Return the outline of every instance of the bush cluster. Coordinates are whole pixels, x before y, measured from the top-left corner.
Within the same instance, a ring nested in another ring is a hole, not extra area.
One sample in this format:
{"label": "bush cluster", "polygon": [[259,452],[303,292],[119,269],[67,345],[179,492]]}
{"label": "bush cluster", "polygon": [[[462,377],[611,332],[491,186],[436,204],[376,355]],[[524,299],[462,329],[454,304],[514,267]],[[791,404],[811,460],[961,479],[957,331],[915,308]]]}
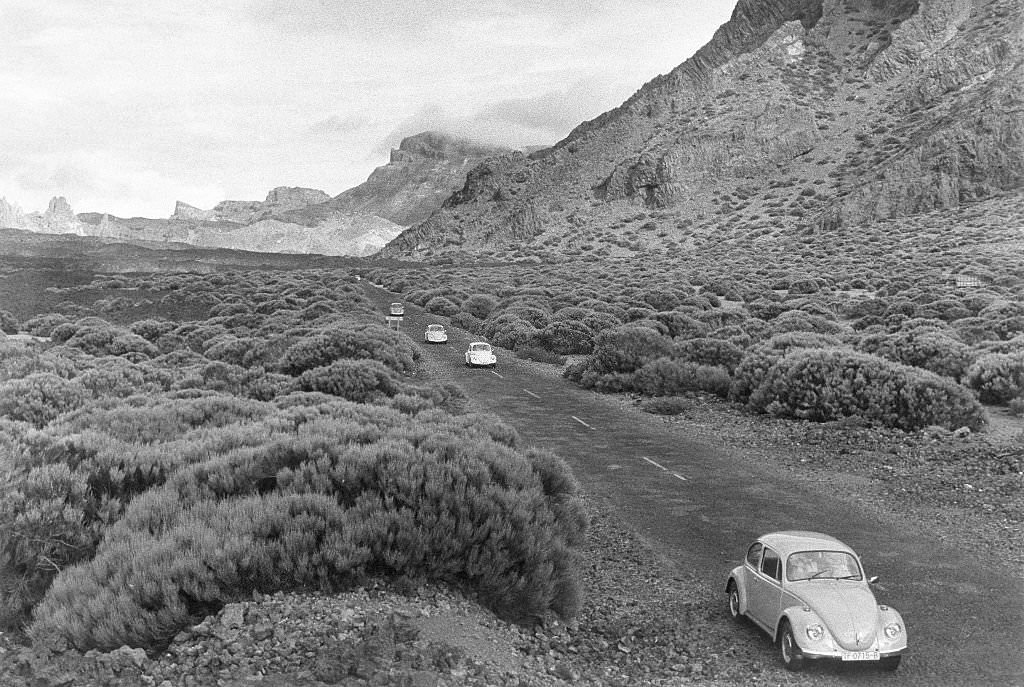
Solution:
{"label": "bush cluster", "polygon": [[878,357],[842,349],[796,349],[774,363],[750,397],[749,403],[754,409],[779,416],[824,421],[855,417],[871,423],[913,431],[933,424],[953,429],[965,426],[977,431],[985,424],[984,410],[970,391],[947,379],[926,371],[892,362]]}

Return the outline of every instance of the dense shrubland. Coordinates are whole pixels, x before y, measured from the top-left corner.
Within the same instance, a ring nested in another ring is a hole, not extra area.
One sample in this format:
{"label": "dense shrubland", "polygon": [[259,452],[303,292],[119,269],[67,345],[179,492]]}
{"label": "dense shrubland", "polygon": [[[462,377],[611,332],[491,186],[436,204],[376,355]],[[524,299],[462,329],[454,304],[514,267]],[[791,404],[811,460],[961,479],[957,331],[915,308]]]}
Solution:
{"label": "dense shrubland", "polygon": [[[421,304],[440,297],[459,307],[449,320],[506,349],[578,356],[564,374],[576,383],[599,391],[636,393],[652,399],[702,391],[743,403],[752,410],[815,420],[847,418],[867,423],[909,429],[928,424],[979,429],[985,421],[977,402],[1024,407],[1020,351],[1024,350],[1024,265],[999,243],[1015,240],[1009,228],[983,225],[986,209],[961,209],[966,230],[927,216],[828,232],[772,236],[772,240],[695,235],[685,260],[651,250],[632,257],[544,261],[543,256],[523,249],[514,252],[515,264],[393,270],[373,267],[366,272],[371,278]],[[976,276],[982,286],[957,287],[957,274]],[[975,230],[981,243],[968,251]],[[793,360],[805,361],[798,375]],[[842,381],[851,375],[864,383]]]}
{"label": "dense shrubland", "polygon": [[[23,329],[51,339],[43,344],[0,339],[0,625],[7,630],[25,629],[33,640],[67,642],[78,648],[159,647],[201,616],[258,591],[344,588],[377,577],[410,581],[441,581],[459,587],[509,619],[531,623],[551,611],[571,617],[580,603],[574,560],[586,526],[574,494],[578,487],[564,462],[549,453],[519,449],[515,432],[492,417],[464,414],[466,397],[455,384],[413,382],[419,349],[409,337],[376,324],[380,314],[353,284],[335,272],[118,276],[124,297],[107,296],[101,309],[79,304],[25,318]],[[137,320],[130,293],[142,293],[203,308],[203,319],[177,321],[150,310]]]}

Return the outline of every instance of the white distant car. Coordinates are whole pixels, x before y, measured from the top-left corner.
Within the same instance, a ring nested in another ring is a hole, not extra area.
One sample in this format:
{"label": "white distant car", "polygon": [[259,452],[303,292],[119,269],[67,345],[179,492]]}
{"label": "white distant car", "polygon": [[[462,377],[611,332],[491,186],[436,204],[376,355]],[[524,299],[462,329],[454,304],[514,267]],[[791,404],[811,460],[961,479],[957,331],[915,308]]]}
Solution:
{"label": "white distant car", "polygon": [[472,367],[480,366],[494,368],[496,365],[496,357],[493,352],[490,344],[483,342],[474,342],[470,344],[465,356],[465,362],[467,366]]}
{"label": "white distant car", "polygon": [[440,324],[431,324],[428,325],[424,334],[424,341],[428,343],[445,343],[449,340],[445,328]]}
{"label": "white distant car", "polygon": [[901,615],[893,608],[877,602],[870,586],[877,578],[867,578],[856,552],[836,538],[821,533],[801,531],[783,531],[763,535],[748,547],[743,564],[731,571],[726,585],[730,615],[735,618],[746,616],[771,636],[778,646],[783,665],[790,670],[800,670],[807,660],[826,659],[871,662],[886,670],[896,670],[907,647],[907,631]]}
{"label": "white distant car", "polygon": [[390,303],[390,310],[389,308],[390,315],[395,316],[404,316],[404,307],[402,303],[398,302]]}

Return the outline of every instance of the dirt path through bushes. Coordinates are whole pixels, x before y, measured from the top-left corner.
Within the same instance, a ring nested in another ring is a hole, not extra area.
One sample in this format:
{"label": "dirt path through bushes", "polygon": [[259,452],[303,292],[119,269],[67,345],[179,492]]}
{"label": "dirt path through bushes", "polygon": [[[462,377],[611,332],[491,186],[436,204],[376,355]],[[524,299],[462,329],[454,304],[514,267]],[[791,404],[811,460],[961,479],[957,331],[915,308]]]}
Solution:
{"label": "dirt path through bushes", "polygon": [[[556,375],[539,373],[537,364],[517,360],[498,351],[498,370],[465,369],[462,358],[470,336],[452,329],[448,345],[423,346],[424,368],[431,377],[454,380],[467,392],[472,407],[497,414],[519,431],[524,443],[552,449],[568,461],[587,490],[610,500],[633,527],[674,560],[683,572],[703,575],[711,584],[722,583],[751,539],[763,532],[779,529],[808,529],[828,532],[851,544],[863,555],[870,574],[882,576],[879,599],[901,610],[908,624],[911,648],[899,673],[901,684],[1024,684],[1024,667],[1019,648],[1024,645],[1024,582],[1019,571],[1003,560],[991,560],[961,550],[872,505],[836,495],[825,480],[818,484],[797,478],[749,455],[692,441],[659,418],[623,407],[617,399],[577,389]],[[440,320],[407,305],[402,329],[419,341],[427,324]],[[396,296],[368,284],[367,292],[384,310]],[[856,678],[858,685],[888,682],[887,677],[869,671]]]}

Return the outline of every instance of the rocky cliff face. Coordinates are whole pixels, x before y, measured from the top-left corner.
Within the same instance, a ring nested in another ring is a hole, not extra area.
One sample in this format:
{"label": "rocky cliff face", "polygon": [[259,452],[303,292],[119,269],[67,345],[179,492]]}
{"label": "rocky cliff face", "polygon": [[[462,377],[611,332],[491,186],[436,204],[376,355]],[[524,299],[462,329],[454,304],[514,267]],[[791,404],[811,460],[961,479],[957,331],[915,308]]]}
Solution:
{"label": "rocky cliff face", "polygon": [[527,157],[507,155],[489,160],[469,173],[465,186],[428,220],[404,232],[384,250],[385,255],[421,257],[447,251],[519,250],[533,246],[565,245],[583,232],[613,232],[640,211],[657,213],[661,224],[707,233],[826,230],[945,208],[1019,190],[1024,184],[1022,5],[1008,0],[740,0],[731,18],[700,51],[672,72],[651,81],[619,107],[579,126],[557,145]]}
{"label": "rocky cliff face", "polygon": [[366,213],[387,219],[396,224],[408,226],[426,219],[454,192],[463,186],[468,171],[488,157],[509,152],[505,149],[484,146],[435,132],[426,132],[403,139],[398,149],[392,150],[389,163],[374,170],[366,182],[342,193],[324,206],[336,211]]}

